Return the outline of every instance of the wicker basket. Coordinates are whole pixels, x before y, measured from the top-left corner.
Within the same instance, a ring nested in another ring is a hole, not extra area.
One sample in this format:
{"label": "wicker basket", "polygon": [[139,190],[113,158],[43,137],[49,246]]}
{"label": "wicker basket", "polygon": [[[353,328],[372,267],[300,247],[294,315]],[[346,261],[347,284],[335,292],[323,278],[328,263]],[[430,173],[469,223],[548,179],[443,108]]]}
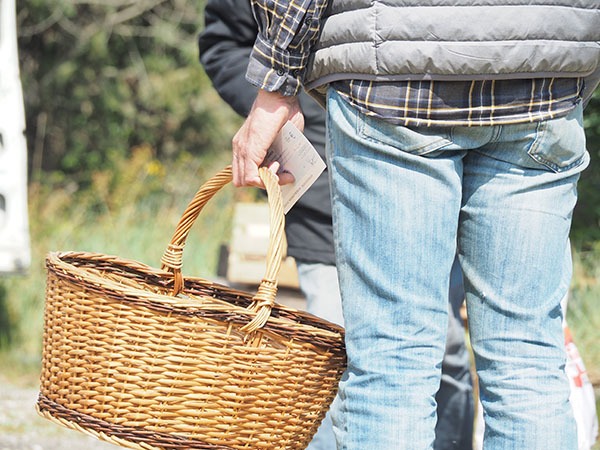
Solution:
{"label": "wicker basket", "polygon": [[309,314],[275,303],[277,273],[283,249],[283,217],[279,187],[276,178],[268,170],[260,170],[269,194],[271,232],[265,276],[255,295],[239,291],[199,278],[183,278],[181,274],[182,253],[189,230],[206,202],[232,178],[229,166],[211,178],[198,192],[185,211],[163,256],[161,270],[137,262],[100,254],[77,252],[50,253],[47,258],[47,284],[41,385],[37,408],[41,415],[64,426],[75,429],[124,447],[141,449],[304,449],[316,431],[336,392],[338,382],[345,365],[343,329]]}

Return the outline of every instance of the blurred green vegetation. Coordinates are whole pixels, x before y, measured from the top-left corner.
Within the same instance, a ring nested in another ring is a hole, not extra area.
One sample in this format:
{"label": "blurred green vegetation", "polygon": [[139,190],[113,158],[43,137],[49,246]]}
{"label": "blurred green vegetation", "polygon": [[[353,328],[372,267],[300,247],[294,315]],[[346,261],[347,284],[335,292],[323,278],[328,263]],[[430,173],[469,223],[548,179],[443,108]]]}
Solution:
{"label": "blurred green vegetation", "polygon": [[[11,370],[19,377],[28,372],[38,373],[41,351],[45,282],[45,255],[50,251],[83,251],[103,253],[145,263],[154,267],[160,267],[160,259],[187,204],[201,184],[225,166],[231,160],[228,151],[205,157],[182,152],[174,161],[165,164],[156,159],[149,148],[140,147],[132,150],[128,158],[113,162],[113,169],[93,171],[90,184],[85,189],[75,190],[75,184],[60,182],[32,182],[30,186],[30,228],[32,240],[32,265],[27,275],[0,278],[0,372]],[[231,227],[235,191],[232,186],[226,186],[209,201],[198,217],[185,246],[183,275],[211,278],[215,275],[220,244],[228,240]]]}
{"label": "blurred green vegetation", "polygon": [[184,150],[193,154],[221,151],[230,134],[227,126],[231,112],[224,107],[198,63],[197,36],[202,27],[204,1],[169,0],[133,0],[100,2],[92,0],[24,0],[17,3],[18,32],[21,72],[25,100],[30,169],[33,181],[46,176],[48,172],[64,175],[71,181],[88,183],[90,173],[95,169],[110,167],[116,156],[126,156],[132,147],[150,145],[159,160],[171,159]]}
{"label": "blurred green vegetation", "polygon": [[[0,350],[4,363],[1,370],[21,373],[39,365],[45,280],[44,258],[47,251],[62,250],[95,251],[140,261],[157,267],[185,206],[202,183],[231,161],[230,139],[241,123],[240,118],[221,101],[198,62],[197,37],[202,28],[204,1],[168,0],[22,0],[16,6],[20,67],[26,113],[29,172],[29,203],[32,246],[32,267],[26,276],[0,278]],[[184,274],[208,277],[215,275],[219,245],[229,237],[234,191],[227,188],[210,201],[199,218],[186,247]]]}
{"label": "blurred green vegetation", "polygon": [[[114,254],[156,266],[184,207],[201,183],[230,161],[230,139],[241,121],[219,98],[198,62],[196,40],[203,23],[203,1],[167,0],[23,0],[16,2],[21,75],[25,100],[30,181],[29,198],[33,262],[29,275],[0,279],[0,347],[2,371],[38,368],[40,355],[45,278],[44,255],[51,250],[80,250]],[[600,315],[597,300],[600,295],[600,129],[600,94],[599,90],[586,111],[585,124],[592,164],[581,177],[579,204],[575,212],[572,240],[574,246],[575,274],[569,310],[569,323],[592,378],[600,382],[600,349],[597,343]],[[228,237],[232,200],[237,194],[227,189],[207,205],[186,247],[185,274],[208,277],[215,275],[218,244]]]}
{"label": "blurred green vegetation", "polygon": [[595,95],[585,109],[584,122],[586,133],[588,150],[591,156],[591,164],[582,174],[579,186],[579,199],[574,215],[572,237],[578,247],[588,250],[597,245],[600,240],[600,127],[600,88],[595,91]]}

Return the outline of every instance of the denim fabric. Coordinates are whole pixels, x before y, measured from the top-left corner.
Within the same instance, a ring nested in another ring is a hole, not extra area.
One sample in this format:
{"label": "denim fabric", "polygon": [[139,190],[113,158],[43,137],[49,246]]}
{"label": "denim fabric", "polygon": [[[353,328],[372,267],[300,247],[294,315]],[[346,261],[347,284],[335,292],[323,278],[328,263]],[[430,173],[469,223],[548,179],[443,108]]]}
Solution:
{"label": "denim fabric", "polygon": [[306,300],[306,308],[308,312],[322,318],[339,325],[343,326],[343,319],[339,286],[337,272],[335,265],[316,263],[305,263],[301,261],[297,261],[297,265],[300,288]]}
{"label": "denim fabric", "polygon": [[[593,389],[586,372],[585,366],[576,348],[575,344],[569,334],[565,334],[565,343],[567,350],[566,372],[569,377],[570,391],[570,400],[577,426],[578,450],[590,450],[596,441],[598,430],[598,422],[595,404],[595,397]],[[479,450],[483,449],[483,440],[484,430],[482,409],[479,403],[477,410],[477,424],[473,442],[473,448]],[[572,259],[570,245],[567,245],[565,256],[562,282],[565,289],[569,289],[572,273]],[[569,328],[566,320],[569,297],[568,292],[561,300],[563,330]]]}
{"label": "denim fabric", "polygon": [[[464,288],[460,266],[455,258],[450,277],[450,283],[448,308],[450,312],[445,353],[442,365],[442,376],[439,390],[436,395],[438,419],[435,431],[436,438],[434,450],[471,450],[474,414],[474,405],[469,356],[465,340],[465,332],[460,315],[460,308],[464,299]],[[338,283],[337,268],[333,265],[297,261],[300,286],[307,301],[307,310],[311,313],[343,326],[342,306]],[[330,412],[328,413],[306,450],[336,450],[336,445]]]}
{"label": "denim fabric", "polygon": [[[318,263],[305,263],[297,261],[298,274],[300,287],[307,301],[306,308],[308,312],[337,324],[343,326],[343,320],[340,294],[336,266]],[[328,412],[306,450],[336,450],[336,443],[332,425],[331,414]],[[336,396],[334,403],[338,400]]]}
{"label": "denim fabric", "polygon": [[575,425],[569,401],[569,385],[564,371],[565,355],[559,302],[565,293],[562,271],[579,173],[588,163],[580,105],[567,117],[536,123],[487,127],[407,128],[361,114],[330,89],[328,101],[328,163],[332,185],[334,233],[345,324],[348,366],[340,384],[339,403],[331,411],[340,450],[423,450],[433,448],[436,413],[435,396],[439,386],[447,323],[447,297],[450,271],[457,251],[464,275],[470,332],[485,413],[485,450],[576,450],[577,444]]}

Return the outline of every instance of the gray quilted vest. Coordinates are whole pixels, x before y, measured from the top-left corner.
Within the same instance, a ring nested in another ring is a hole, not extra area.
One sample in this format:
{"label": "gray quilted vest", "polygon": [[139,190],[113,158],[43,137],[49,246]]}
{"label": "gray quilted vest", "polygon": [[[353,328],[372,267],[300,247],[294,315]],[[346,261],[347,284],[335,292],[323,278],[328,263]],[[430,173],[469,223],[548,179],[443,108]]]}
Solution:
{"label": "gray quilted vest", "polygon": [[307,90],[317,89],[311,94],[323,94],[325,85],[340,79],[407,80],[468,80],[493,78],[586,77],[586,91],[583,97],[589,97],[600,80],[600,0],[331,0],[321,33],[308,65],[304,83]]}

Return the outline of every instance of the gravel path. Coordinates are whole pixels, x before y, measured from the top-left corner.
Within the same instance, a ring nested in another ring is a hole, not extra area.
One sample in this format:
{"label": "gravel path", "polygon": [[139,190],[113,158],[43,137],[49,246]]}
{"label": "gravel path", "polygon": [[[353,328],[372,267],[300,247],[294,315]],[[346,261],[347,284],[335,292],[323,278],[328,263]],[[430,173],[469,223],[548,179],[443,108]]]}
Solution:
{"label": "gravel path", "polygon": [[34,388],[25,388],[12,385],[4,379],[0,379],[0,450],[115,450],[119,447],[86,435],[78,431],[67,429],[38,415],[35,409],[38,390]]}

